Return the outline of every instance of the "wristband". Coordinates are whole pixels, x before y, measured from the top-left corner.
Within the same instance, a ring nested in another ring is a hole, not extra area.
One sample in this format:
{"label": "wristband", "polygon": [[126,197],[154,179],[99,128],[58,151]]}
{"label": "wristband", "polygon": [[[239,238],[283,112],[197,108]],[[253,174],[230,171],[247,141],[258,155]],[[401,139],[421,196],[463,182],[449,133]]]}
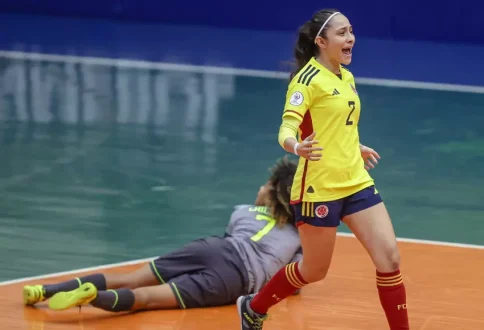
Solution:
{"label": "wristband", "polygon": [[294,154],[297,155],[298,155],[297,151],[297,147],[298,148],[300,144],[298,143],[297,142],[294,146]]}

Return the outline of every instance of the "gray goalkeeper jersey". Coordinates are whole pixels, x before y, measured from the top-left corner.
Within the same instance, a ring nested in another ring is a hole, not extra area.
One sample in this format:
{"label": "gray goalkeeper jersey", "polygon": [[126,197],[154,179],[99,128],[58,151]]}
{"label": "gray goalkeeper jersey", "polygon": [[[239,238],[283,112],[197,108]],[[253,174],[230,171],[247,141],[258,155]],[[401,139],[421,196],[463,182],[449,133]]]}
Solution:
{"label": "gray goalkeeper jersey", "polygon": [[276,224],[276,220],[271,217],[266,207],[259,207],[251,205],[241,205],[236,207],[236,210],[232,213],[230,221],[226,229],[227,240],[233,244],[240,255],[248,272],[249,284],[249,292],[256,292],[260,290],[262,286],[274,276],[276,272],[290,262],[298,261],[302,259],[301,249],[299,236],[296,228],[292,225],[287,224],[282,227]]}

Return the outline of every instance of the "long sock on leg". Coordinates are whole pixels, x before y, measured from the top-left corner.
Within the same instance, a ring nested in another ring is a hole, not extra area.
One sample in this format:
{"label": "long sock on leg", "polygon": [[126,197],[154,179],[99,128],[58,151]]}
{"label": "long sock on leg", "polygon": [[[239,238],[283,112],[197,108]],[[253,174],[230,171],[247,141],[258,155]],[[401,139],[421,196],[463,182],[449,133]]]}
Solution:
{"label": "long sock on leg", "polygon": [[399,269],[397,271],[390,273],[381,273],[377,271],[376,274],[377,285],[380,301],[385,313],[391,330],[409,330],[409,325],[406,298],[406,292],[402,276]]}
{"label": "long sock on leg", "polygon": [[106,290],[106,282],[105,278],[103,274],[93,274],[56,284],[46,285],[43,286],[44,290],[44,298],[50,298],[55,294],[59,292],[66,292],[77,289],[83,284],[89,282],[93,284],[99,291]]}
{"label": "long sock on leg", "polygon": [[250,308],[255,312],[262,315],[265,315],[270,307],[276,304],[292,294],[297,290],[308,284],[302,277],[298,268],[299,262],[295,262],[287,265],[278,271],[274,276],[254,297],[250,304]]}
{"label": "long sock on leg", "polygon": [[108,311],[115,312],[130,311],[133,306],[135,301],[135,297],[133,291],[129,289],[118,289],[116,290],[98,291],[97,296],[91,303],[92,306]]}

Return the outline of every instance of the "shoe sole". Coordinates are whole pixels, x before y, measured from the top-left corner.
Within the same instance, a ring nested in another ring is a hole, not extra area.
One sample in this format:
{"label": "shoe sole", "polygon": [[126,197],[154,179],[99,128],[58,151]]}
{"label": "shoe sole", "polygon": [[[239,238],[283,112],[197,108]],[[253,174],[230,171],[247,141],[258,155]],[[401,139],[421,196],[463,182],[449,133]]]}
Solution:
{"label": "shoe sole", "polygon": [[[59,297],[53,297],[49,302],[49,308],[53,310],[60,311],[66,310],[71,308],[76,307],[76,303],[79,299],[72,299],[72,297],[65,297],[61,296],[61,298]],[[64,294],[64,292],[63,292],[59,294]]]}
{"label": "shoe sole", "polygon": [[60,311],[69,309],[75,307],[81,306],[93,300],[97,293],[95,290],[93,294],[88,294],[82,295],[86,291],[82,291],[70,296],[68,292],[61,292],[55,295],[50,299],[49,304],[49,309]]}
{"label": "shoe sole", "polygon": [[60,299],[52,300],[52,298],[49,302],[49,308],[53,310],[61,311],[84,305],[85,301],[89,300],[90,297],[83,297],[79,298],[69,297],[65,298],[63,296],[61,301],[57,301]]}

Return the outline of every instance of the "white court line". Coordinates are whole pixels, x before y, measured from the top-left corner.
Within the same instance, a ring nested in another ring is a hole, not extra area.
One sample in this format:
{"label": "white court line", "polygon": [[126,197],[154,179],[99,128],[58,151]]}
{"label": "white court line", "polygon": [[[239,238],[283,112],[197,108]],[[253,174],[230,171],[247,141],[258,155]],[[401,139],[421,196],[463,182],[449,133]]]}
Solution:
{"label": "white court line", "polygon": [[[202,66],[159,62],[155,62],[136,60],[105,58],[73,56],[11,51],[0,51],[0,57],[14,59],[20,59],[39,60],[67,63],[78,63],[91,65],[114,66],[129,68],[150,69],[155,69],[182,72],[218,74],[279,79],[288,79],[288,72],[244,69],[239,68],[208,66]],[[424,82],[388,79],[368,78],[360,77],[355,79],[358,84],[391,87],[410,88],[434,90],[473,93],[484,94],[484,86],[478,86]]]}
{"label": "white court line", "polygon": [[[425,245],[429,245],[440,246],[460,248],[462,248],[484,250],[484,245],[471,244],[461,243],[448,242],[442,241],[438,241],[418,239],[404,238],[397,238],[397,242],[410,243]],[[355,238],[354,234],[350,233],[337,233],[338,236],[347,237],[351,237]]]}
{"label": "white court line", "polygon": [[148,258],[135,260],[124,262],[103,265],[84,268],[69,271],[54,273],[22,278],[0,282],[0,286],[4,286],[13,284],[32,281],[50,278],[54,277],[74,274],[84,272],[91,272],[106,269],[124,266],[135,265],[141,263],[147,262],[153,260],[155,257],[151,258]]}
{"label": "white court line", "polygon": [[[91,272],[123,266],[134,265],[151,261],[158,257],[154,257],[110,264],[84,268],[63,272],[42,275],[11,280],[0,282],[0,287],[9,285],[40,280],[61,276],[75,274],[83,272]],[[471,249],[484,250],[484,245],[478,245],[457,243],[425,240],[402,238],[397,238],[398,242],[412,243],[416,244],[451,247],[460,248]],[[337,236],[348,237],[355,237],[352,233],[338,233]]]}

